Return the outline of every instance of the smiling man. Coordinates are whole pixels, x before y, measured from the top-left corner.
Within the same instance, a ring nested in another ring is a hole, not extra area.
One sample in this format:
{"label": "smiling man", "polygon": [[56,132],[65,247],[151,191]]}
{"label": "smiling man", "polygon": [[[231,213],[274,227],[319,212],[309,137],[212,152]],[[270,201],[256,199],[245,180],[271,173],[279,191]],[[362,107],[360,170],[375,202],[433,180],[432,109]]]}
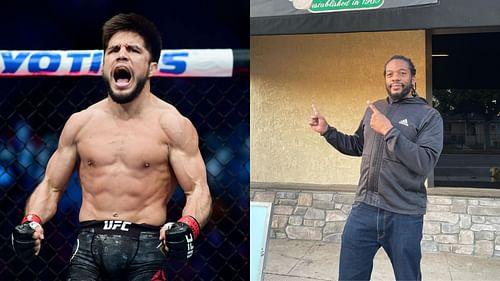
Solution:
{"label": "smiling man", "polygon": [[342,237],[339,270],[339,280],[370,280],[374,257],[379,248],[383,247],[390,259],[394,270],[396,280],[422,280],[420,267],[421,255],[420,243],[422,238],[423,216],[426,211],[426,189],[424,182],[438,161],[443,145],[443,121],[438,111],[428,105],[426,101],[417,95],[415,88],[416,70],[412,61],[406,57],[398,55],[389,58],[384,67],[385,86],[388,97],[369,104],[359,127],[353,135],[344,134],[328,124],[326,120],[313,105],[313,112],[309,124],[314,131],[321,134],[332,146],[342,153],[353,156],[362,156],[358,188],[352,208],[343,231]]}
{"label": "smiling man", "polygon": [[[209,218],[211,210],[211,199],[206,177],[206,169],[198,147],[198,135],[191,122],[183,116],[171,105],[159,99],[150,92],[150,78],[156,70],[161,48],[161,38],[155,26],[144,17],[134,14],[119,14],[106,22],[103,27],[103,44],[104,50],[103,75],[108,91],[108,97],[84,110],[72,115],[65,125],[60,137],[58,147],[49,161],[44,178],[34,191],[26,206],[26,215],[13,234],[13,244],[18,256],[28,262],[39,253],[44,234],[42,225],[52,218],[74,170],[78,170],[82,191],[82,204],[79,217],[82,227],[72,255],[68,280],[165,280],[165,255],[173,259],[187,259],[193,255],[194,241]],[[178,182],[187,197],[182,216],[177,222],[166,223],[168,202],[175,190]]]}

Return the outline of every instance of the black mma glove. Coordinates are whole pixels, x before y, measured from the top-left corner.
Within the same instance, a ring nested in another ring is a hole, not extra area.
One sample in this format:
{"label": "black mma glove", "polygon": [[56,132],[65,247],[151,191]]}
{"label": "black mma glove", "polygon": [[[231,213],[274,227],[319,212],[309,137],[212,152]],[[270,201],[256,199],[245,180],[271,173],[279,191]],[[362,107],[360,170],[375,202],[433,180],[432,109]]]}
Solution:
{"label": "black mma glove", "polygon": [[39,217],[35,215],[29,215],[23,218],[22,224],[16,226],[11,236],[12,240],[12,245],[17,256],[21,260],[26,263],[31,262],[35,257],[35,241],[36,241],[33,237],[35,230],[40,224],[41,221]]}
{"label": "black mma glove", "polygon": [[190,258],[194,252],[194,240],[198,237],[200,232],[200,228],[199,224],[194,217],[190,216],[184,216],[176,222],[170,222],[164,225],[165,231],[165,240],[163,241],[161,249],[166,256],[176,259],[182,260]]}

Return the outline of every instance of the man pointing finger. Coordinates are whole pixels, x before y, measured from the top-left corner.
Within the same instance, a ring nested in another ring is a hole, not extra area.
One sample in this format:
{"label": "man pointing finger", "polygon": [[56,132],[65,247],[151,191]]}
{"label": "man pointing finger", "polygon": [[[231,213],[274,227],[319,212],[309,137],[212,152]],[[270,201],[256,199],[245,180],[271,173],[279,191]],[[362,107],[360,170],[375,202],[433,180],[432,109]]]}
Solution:
{"label": "man pointing finger", "polygon": [[373,102],[368,101],[368,106],[357,130],[351,135],[344,134],[328,124],[313,104],[313,112],[309,124],[312,130],[322,135],[335,149],[344,154],[355,156],[362,156],[358,188],[352,208],[343,230],[339,268],[339,280],[370,280],[373,266],[373,259],[379,248],[383,247],[390,259],[397,280],[421,280],[420,262],[421,258],[420,242],[422,238],[423,216],[426,211],[426,190],[424,181],[436,164],[442,150],[443,142],[443,121],[438,111],[428,105],[425,100],[417,95],[414,87],[416,71],[415,67],[409,58],[397,55],[387,61],[384,68],[385,87],[389,97]]}
{"label": "man pointing finger", "polygon": [[367,102],[368,106],[372,111],[372,113],[370,121],[370,127],[376,132],[384,136],[388,133],[389,130],[393,128],[392,124],[388,118],[382,113],[380,112],[372,102],[368,101]]}
{"label": "man pointing finger", "polygon": [[311,118],[309,124],[314,131],[319,133],[322,135],[326,132],[328,128],[328,124],[326,120],[319,112],[314,104],[312,104],[312,113]]}

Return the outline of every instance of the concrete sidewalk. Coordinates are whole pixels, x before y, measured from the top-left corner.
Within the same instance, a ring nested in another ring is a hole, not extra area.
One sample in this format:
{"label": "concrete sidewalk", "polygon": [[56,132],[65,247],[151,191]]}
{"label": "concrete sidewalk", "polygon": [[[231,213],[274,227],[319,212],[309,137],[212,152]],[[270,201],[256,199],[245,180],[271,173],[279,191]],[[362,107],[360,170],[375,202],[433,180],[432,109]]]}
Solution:
{"label": "concrete sidewalk", "polygon": [[[274,239],[269,239],[269,244],[264,272],[264,281],[313,281],[338,280],[338,264],[340,248],[340,244],[316,241]],[[500,258],[486,258],[444,253],[424,253],[422,261],[422,272],[423,280],[436,281],[460,280],[469,281],[485,281],[500,280]],[[391,264],[385,252],[381,248],[375,258],[372,280],[383,281],[395,280]]]}

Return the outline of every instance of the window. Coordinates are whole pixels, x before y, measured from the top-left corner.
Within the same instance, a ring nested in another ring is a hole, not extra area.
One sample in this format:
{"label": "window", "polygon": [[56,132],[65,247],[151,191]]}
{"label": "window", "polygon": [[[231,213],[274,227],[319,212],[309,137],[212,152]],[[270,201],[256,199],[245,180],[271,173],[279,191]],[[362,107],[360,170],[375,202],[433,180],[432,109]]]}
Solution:
{"label": "window", "polygon": [[500,98],[500,67],[500,58],[496,49],[500,42],[500,33],[489,33],[448,34],[434,35],[432,39],[433,49],[433,106],[440,111],[444,122],[444,147],[442,155],[434,171],[434,186],[439,187],[467,187],[500,188],[500,175],[494,171],[500,170],[500,107],[497,102]]}

